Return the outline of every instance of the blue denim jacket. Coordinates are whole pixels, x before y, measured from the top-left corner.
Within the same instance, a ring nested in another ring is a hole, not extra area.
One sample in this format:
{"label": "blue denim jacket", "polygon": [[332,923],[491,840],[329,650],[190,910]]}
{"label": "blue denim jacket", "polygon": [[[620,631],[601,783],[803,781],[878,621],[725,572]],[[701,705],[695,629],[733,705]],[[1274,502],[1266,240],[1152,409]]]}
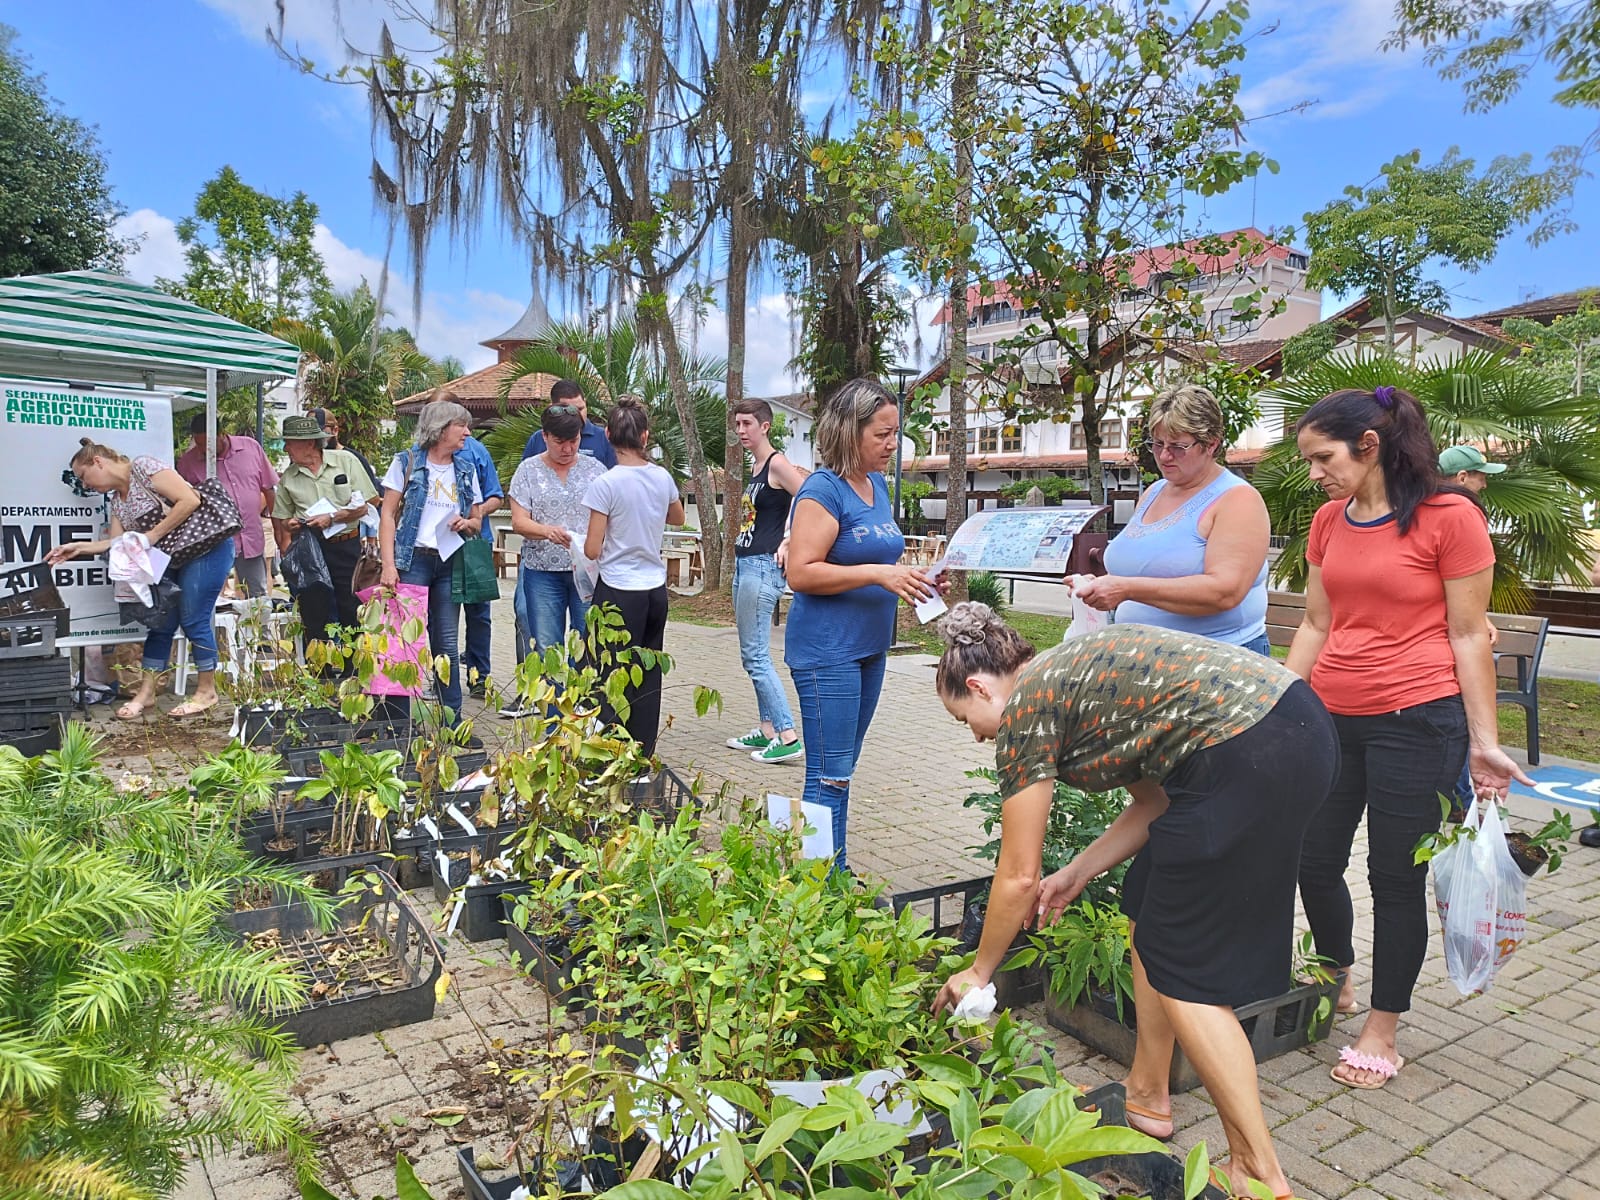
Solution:
{"label": "blue denim jacket", "polygon": [[[410,567],[422,515],[427,499],[428,475],[425,452],[414,446],[401,453],[406,481],[401,498],[394,543],[395,570],[404,571]],[[468,518],[474,505],[475,469],[469,456],[463,452],[457,452],[453,459],[461,517]]]}

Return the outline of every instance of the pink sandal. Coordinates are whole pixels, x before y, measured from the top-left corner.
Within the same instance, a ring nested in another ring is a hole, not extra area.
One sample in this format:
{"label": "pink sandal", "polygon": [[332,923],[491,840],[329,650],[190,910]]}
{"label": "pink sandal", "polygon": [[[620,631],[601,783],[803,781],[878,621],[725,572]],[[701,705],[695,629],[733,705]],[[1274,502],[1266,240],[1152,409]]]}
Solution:
{"label": "pink sandal", "polygon": [[[1380,1056],[1367,1054],[1347,1045],[1340,1050],[1339,1061],[1330,1071],[1330,1078],[1349,1087],[1365,1090],[1379,1090],[1398,1074],[1405,1064],[1405,1059],[1398,1057],[1394,1062]],[[1338,1074],[1342,1066],[1375,1074],[1380,1077],[1379,1082],[1373,1083],[1358,1082]]]}

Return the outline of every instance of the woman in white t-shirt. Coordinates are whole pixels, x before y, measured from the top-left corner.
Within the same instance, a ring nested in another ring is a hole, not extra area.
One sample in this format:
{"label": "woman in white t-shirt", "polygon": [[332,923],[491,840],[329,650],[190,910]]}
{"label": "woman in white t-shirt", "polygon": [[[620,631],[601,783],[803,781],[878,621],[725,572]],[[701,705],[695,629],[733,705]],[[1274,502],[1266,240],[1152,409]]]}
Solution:
{"label": "woman in white t-shirt", "polygon": [[[647,413],[636,399],[623,396],[612,408],[607,426],[608,438],[617,456],[617,465],[591,484],[584,501],[591,514],[583,553],[598,562],[599,576],[592,603],[616,606],[633,645],[657,651],[663,649],[668,600],[662,544],[666,523],[679,524],[685,519],[683,505],[670,473],[647,459],[649,432]],[[626,689],[629,712],[623,725],[646,755],[654,755],[660,720],[662,674],[658,668],[645,671],[641,682]]]}
{"label": "woman in white t-shirt", "polygon": [[434,401],[424,406],[417,420],[415,445],[396,456],[383,480],[384,493],[380,519],[381,587],[393,588],[398,582],[428,587],[428,629],[431,656],[449,658],[449,678],[438,682],[439,701],[458,720],[462,703],[458,646],[460,607],[452,598],[453,557],[465,539],[480,536],[483,500],[473,462],[461,452],[470,431],[470,415],[464,407],[451,401]]}

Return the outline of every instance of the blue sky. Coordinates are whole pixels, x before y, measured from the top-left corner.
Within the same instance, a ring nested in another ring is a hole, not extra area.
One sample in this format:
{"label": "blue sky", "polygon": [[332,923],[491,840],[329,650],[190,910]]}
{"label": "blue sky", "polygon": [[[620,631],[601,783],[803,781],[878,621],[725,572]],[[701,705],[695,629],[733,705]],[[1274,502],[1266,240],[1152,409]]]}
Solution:
{"label": "blue sky", "polygon": [[[333,86],[301,74],[272,50],[263,33],[275,16],[273,0],[55,0],[0,0],[0,20],[18,29],[20,48],[67,112],[97,126],[127,229],[146,239],[129,269],[140,279],[181,271],[172,223],[189,212],[198,189],[226,163],[254,186],[274,192],[305,191],[321,208],[320,246],[339,287],[377,276],[386,243],[385,221],[372,205],[368,174],[372,151],[365,105],[357,89]],[[1246,112],[1256,116],[1315,99],[1307,112],[1251,121],[1248,139],[1280,162],[1281,171],[1210,202],[1203,216],[1211,228],[1291,225],[1353,183],[1366,183],[1392,156],[1416,148],[1431,162],[1453,145],[1484,163],[1498,154],[1531,152],[1538,160],[1554,145],[1582,140],[1593,118],[1548,103],[1549,87],[1539,80],[1518,101],[1488,115],[1463,114],[1460,92],[1411,55],[1378,52],[1390,23],[1390,0],[1268,0],[1253,7],[1250,28],[1260,31],[1244,67]],[[469,246],[440,240],[430,251],[418,341],[430,353],[453,353],[475,368],[493,360],[477,343],[514,322],[529,298],[528,259],[490,223]],[[1461,315],[1600,282],[1600,220],[1535,250],[1514,234],[1493,264],[1477,275],[1445,275]],[[338,27],[330,0],[287,0],[289,36],[318,62],[339,62],[341,33],[360,45],[372,45],[381,7],[372,0],[343,0]],[[792,390],[783,366],[791,354],[786,304],[771,294],[756,305],[749,348],[752,391],[771,393]],[[701,349],[719,351],[725,346],[725,322],[714,313],[700,335]],[[1600,181],[1581,184],[1574,211],[1595,213]],[[390,304],[410,324],[409,285],[393,283]]]}

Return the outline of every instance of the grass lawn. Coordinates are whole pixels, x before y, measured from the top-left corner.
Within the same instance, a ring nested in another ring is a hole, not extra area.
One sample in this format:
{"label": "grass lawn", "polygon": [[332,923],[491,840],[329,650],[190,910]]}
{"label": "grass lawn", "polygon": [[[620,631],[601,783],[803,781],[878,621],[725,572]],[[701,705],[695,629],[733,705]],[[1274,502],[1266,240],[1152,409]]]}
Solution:
{"label": "grass lawn", "polygon": [[[1541,711],[1541,747],[1545,753],[1588,761],[1600,761],[1600,684],[1578,680],[1542,679],[1540,683]],[[727,595],[672,597],[668,619],[703,625],[731,625],[733,621],[731,597]],[[1064,617],[1008,610],[1003,615],[1022,635],[1040,649],[1059,643],[1069,621]],[[939,654],[944,645],[932,626],[919,626],[908,610],[901,608],[898,639],[924,653]],[[1523,710],[1513,705],[1502,705],[1499,710],[1501,742],[1508,746],[1525,747],[1526,729]],[[1285,648],[1274,648],[1274,657],[1285,658]]]}

